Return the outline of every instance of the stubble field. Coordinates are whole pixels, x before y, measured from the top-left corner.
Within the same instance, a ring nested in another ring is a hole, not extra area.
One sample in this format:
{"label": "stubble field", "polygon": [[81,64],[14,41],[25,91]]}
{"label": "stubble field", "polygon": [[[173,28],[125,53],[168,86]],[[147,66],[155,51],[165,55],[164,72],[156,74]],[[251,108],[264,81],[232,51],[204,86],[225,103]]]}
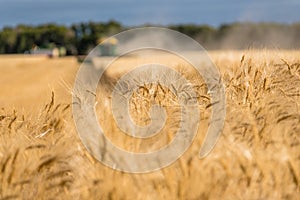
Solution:
{"label": "stubble field", "polygon": [[[209,96],[205,87],[197,87],[199,107],[201,114],[201,124],[196,138],[190,148],[173,164],[156,172],[141,174],[130,174],[113,170],[103,165],[92,157],[85,149],[77,134],[72,116],[72,105],[71,92],[77,71],[80,65],[74,57],[48,59],[44,57],[0,56],[0,199],[231,199],[299,199],[300,191],[300,51],[244,50],[246,51],[217,51],[208,53],[220,71],[226,91],[226,117],[223,132],[214,150],[204,159],[199,159],[198,154],[209,122],[210,110]],[[159,135],[145,142],[139,141],[131,141],[119,132],[109,112],[110,108],[105,103],[110,94],[105,87],[99,89],[98,104],[99,122],[103,124],[109,138],[122,148],[132,151],[143,151],[160,147],[171,140],[178,126],[171,122]],[[130,113],[139,125],[146,124],[150,104],[141,101],[148,98],[150,103],[157,103],[167,108],[167,114],[176,113],[176,98],[165,89],[154,85],[145,85],[146,90],[156,90],[155,98],[143,90],[139,90],[133,95]],[[200,78],[191,71],[185,71],[184,66],[179,66],[195,86],[202,85]],[[114,84],[117,77],[108,82]],[[103,85],[108,80],[102,80]]]}

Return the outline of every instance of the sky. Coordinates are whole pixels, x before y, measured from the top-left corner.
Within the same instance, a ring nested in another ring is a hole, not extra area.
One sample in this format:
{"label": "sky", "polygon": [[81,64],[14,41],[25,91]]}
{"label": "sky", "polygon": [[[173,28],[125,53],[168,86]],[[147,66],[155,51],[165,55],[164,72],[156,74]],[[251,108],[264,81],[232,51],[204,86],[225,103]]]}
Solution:
{"label": "sky", "polygon": [[7,26],[14,26],[18,24],[34,24],[53,23],[70,25],[71,23],[94,21],[99,22],[106,22],[109,20],[115,20],[126,26],[138,26],[148,23],[158,25],[164,25],[190,23],[195,24],[208,24],[216,27],[222,24],[247,21],[248,22],[272,22],[289,23],[300,22],[300,0],[185,0],[91,0],[0,0],[0,28]]}

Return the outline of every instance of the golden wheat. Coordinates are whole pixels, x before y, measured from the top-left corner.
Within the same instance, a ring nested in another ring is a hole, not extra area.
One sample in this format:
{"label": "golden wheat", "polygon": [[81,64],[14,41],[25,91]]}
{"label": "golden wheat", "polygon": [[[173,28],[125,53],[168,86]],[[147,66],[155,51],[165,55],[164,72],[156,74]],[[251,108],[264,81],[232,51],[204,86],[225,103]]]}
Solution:
{"label": "golden wheat", "polygon": [[[26,60],[0,57],[1,82],[0,87],[1,96],[0,127],[0,199],[221,199],[299,199],[300,189],[300,51],[292,51],[248,50],[248,51],[227,51],[209,53],[221,72],[226,89],[227,113],[223,133],[214,150],[204,159],[198,159],[198,153],[208,125],[210,112],[210,99],[206,89],[197,75],[190,71],[185,72],[187,79],[194,80],[202,116],[197,138],[185,154],[177,161],[170,166],[156,172],[144,174],[128,174],[112,170],[95,160],[85,149],[76,133],[71,114],[71,100],[68,87],[72,84],[78,66],[72,58],[67,60],[53,59]],[[143,151],[159,147],[169,142],[177,128],[176,120],[170,120],[170,124],[155,139],[147,141],[130,141],[130,138],[124,138],[118,129],[105,102],[108,95],[101,95],[101,91],[106,94],[109,88],[100,88],[97,95],[99,103],[99,121],[103,124],[109,138],[118,145],[133,151]],[[147,124],[150,105],[157,103],[165,107],[176,117],[176,97],[158,83],[141,86],[134,94],[131,100],[130,113],[137,123]],[[16,97],[22,88],[28,87],[31,94],[24,98],[23,93]],[[34,81],[37,74],[48,78],[36,85]],[[16,80],[19,72],[26,71],[28,78]],[[38,106],[44,102],[46,98],[50,99],[45,106]],[[49,85],[49,76],[53,77],[53,85]],[[11,86],[5,85],[4,81],[12,81]],[[155,93],[148,93],[151,89]],[[63,74],[68,76],[57,77]],[[36,101],[36,106],[31,106]]]}

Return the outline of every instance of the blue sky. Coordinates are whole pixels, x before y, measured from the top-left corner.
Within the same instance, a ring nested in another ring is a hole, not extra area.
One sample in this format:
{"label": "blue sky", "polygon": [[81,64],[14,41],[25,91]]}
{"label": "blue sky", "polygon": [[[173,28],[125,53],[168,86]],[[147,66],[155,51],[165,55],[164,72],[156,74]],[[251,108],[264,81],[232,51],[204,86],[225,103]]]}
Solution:
{"label": "blue sky", "polygon": [[227,0],[127,0],[34,0],[0,0],[0,28],[7,25],[13,26],[20,23],[27,24],[37,24],[53,22],[60,24],[70,24],[76,22],[99,21],[106,21],[113,19],[118,21],[125,25],[141,25],[147,23],[167,25],[166,24],[190,23],[199,24],[207,24],[215,26],[222,24],[240,21],[263,22],[274,22],[289,23],[300,22],[300,0]]}

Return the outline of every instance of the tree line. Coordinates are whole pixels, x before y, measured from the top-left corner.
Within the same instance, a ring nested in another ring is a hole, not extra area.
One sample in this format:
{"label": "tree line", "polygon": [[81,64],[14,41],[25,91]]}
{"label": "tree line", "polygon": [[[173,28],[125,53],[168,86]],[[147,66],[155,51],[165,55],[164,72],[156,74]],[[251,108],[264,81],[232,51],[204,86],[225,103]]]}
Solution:
{"label": "tree line", "polygon": [[[36,45],[42,48],[63,47],[67,50],[67,55],[83,55],[87,53],[98,44],[100,38],[109,36],[134,27],[127,27],[115,21],[110,21],[106,22],[90,22],[73,24],[69,26],[53,24],[44,24],[35,26],[27,25],[18,25],[14,27],[5,27],[0,30],[0,54],[23,53],[31,49]],[[193,38],[206,48],[211,50],[218,49],[234,49],[257,48],[269,48],[296,49],[300,49],[300,23],[290,24],[264,23],[234,23],[230,24],[226,24],[216,27],[206,25],[184,24],[165,26],[166,27],[183,33]]]}

